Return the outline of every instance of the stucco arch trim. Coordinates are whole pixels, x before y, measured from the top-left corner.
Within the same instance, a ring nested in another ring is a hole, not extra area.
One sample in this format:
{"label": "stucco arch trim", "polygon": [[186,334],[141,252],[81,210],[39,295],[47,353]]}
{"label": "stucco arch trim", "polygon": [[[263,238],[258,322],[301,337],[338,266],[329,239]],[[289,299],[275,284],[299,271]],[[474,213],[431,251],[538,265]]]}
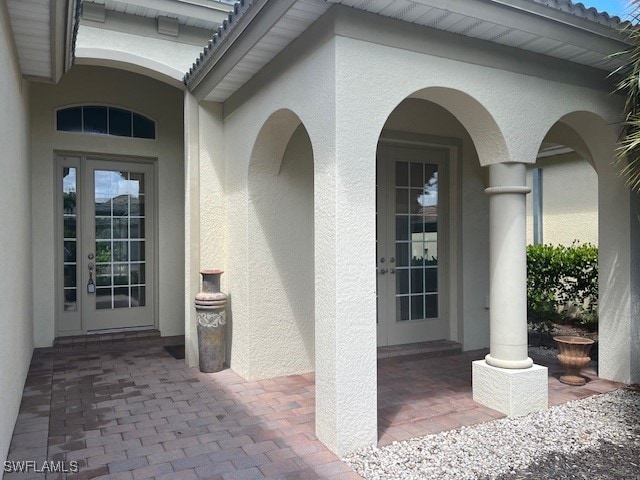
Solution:
{"label": "stucco arch trim", "polygon": [[110,67],[144,75],[183,90],[186,88],[182,82],[183,72],[164,64],[148,58],[126,52],[111,49],[101,48],[96,48],[78,47],[75,51],[75,63],[81,65],[86,65]]}
{"label": "stucco arch trim", "polygon": [[[439,105],[453,114],[468,132],[473,142],[477,152],[479,161],[482,166],[513,161],[509,154],[509,149],[505,138],[500,127],[487,107],[471,95],[460,90],[446,87],[433,86],[424,88],[405,96],[395,103],[393,107],[384,118],[384,123],[404,99],[413,98],[425,100]],[[385,126],[380,126],[380,134]]]}
{"label": "stucco arch trim", "polygon": [[[584,110],[578,110],[563,115],[555,119],[551,119],[547,128],[536,143],[538,147],[545,142],[560,144],[569,147],[590,163],[598,173],[603,169],[610,169],[614,158],[617,141],[616,126],[606,121],[603,117],[596,113]],[[536,152],[532,152],[535,159]]]}

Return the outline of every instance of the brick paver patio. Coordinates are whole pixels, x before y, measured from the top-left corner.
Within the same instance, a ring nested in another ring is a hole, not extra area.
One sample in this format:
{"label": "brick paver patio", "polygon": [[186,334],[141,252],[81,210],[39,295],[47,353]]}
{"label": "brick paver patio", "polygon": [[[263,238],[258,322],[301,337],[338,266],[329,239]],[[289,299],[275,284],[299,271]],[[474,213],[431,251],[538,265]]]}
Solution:
{"label": "brick paver patio", "polygon": [[[46,478],[101,478],[124,479],[164,478],[183,479],[243,479],[266,478],[293,479],[347,479],[360,477],[321,444],[314,435],[314,374],[299,375],[254,382],[245,381],[231,370],[206,375],[169,355],[162,346],[183,342],[182,338],[146,338],[128,337],[35,350],[9,454],[9,460],[57,461],[77,461],[80,467],[79,474],[48,474]],[[383,359],[379,365],[379,436],[382,444],[502,417],[499,413],[474,403],[471,398],[471,360],[481,358],[485,352],[476,351],[458,355],[433,358]],[[556,381],[557,367],[551,362],[550,403],[555,404],[615,389],[618,385],[598,379],[592,371],[586,387],[567,387]],[[43,474],[5,474],[6,479],[42,478]]]}
{"label": "brick paver patio", "polygon": [[[504,417],[501,413],[473,402],[471,384],[471,361],[484,358],[489,350],[478,350],[457,355],[434,358],[412,359],[379,362],[378,375],[378,394],[379,444],[387,444],[392,442],[458,428]],[[547,366],[549,370],[549,405],[557,405],[572,400],[583,398],[617,389],[619,384],[598,378],[592,367],[583,371],[589,382],[584,387],[571,387],[558,382],[562,370],[557,360],[545,357],[533,356],[535,363]]]}

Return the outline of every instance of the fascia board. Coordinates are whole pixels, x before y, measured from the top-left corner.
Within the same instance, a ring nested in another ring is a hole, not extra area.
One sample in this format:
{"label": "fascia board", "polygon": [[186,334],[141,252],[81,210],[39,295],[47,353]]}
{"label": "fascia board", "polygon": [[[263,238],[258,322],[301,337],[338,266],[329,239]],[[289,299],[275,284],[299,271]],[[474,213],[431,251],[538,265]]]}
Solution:
{"label": "fascia board", "polygon": [[157,10],[166,14],[180,15],[193,18],[206,18],[212,22],[221,23],[227,18],[229,13],[233,8],[230,4],[226,10],[223,5],[217,6],[208,6],[193,2],[169,0],[126,0],[126,3],[135,6],[148,9]]}
{"label": "fascia board", "polygon": [[[571,14],[526,0],[413,0],[420,4],[442,9],[457,14],[471,17],[524,31],[536,35],[556,40],[563,43],[573,44],[588,48],[598,47],[600,52],[610,51],[612,46],[619,49],[625,46],[625,36],[617,30]],[[565,27],[559,29],[559,24]]]}
{"label": "fascia board", "polygon": [[221,41],[225,42],[206,60],[207,64],[203,66],[189,83],[192,93],[198,101],[202,101],[220,82],[231,70],[269,31],[286,13],[298,0],[280,0],[276,1],[260,0],[246,12],[232,31]]}
{"label": "fascia board", "polygon": [[66,38],[67,17],[68,13],[67,6],[68,2],[64,0],[50,0],[51,49],[51,79],[54,83],[58,82],[64,72],[64,68],[67,45]]}
{"label": "fascia board", "polygon": [[[107,30],[138,35],[143,37],[167,39],[167,37],[158,33],[157,19],[137,16],[110,10],[106,12],[106,21],[103,23],[96,22],[83,18],[82,25]],[[180,24],[179,37],[171,37],[172,41],[201,47],[207,43],[211,36],[212,31]]]}

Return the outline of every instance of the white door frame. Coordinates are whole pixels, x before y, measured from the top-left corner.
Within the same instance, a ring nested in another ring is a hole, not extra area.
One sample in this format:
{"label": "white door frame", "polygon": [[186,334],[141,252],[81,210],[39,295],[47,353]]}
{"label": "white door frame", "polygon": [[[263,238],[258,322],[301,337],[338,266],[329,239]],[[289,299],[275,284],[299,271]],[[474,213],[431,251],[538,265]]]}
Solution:
{"label": "white door frame", "polygon": [[[53,255],[55,267],[54,295],[55,299],[55,337],[87,334],[87,323],[82,319],[83,303],[83,292],[86,287],[86,271],[85,257],[81,241],[77,242],[76,262],[76,284],[78,289],[77,302],[77,308],[75,312],[65,312],[63,291],[64,281],[64,270],[61,256],[64,248],[63,239],[63,200],[62,183],[63,167],[76,167],[76,179],[77,197],[81,200],[77,201],[77,232],[81,231],[82,225],[84,189],[84,177],[86,159],[104,162],[118,162],[124,165],[128,163],[145,164],[150,166],[152,170],[152,177],[148,180],[156,193],[151,201],[153,226],[150,232],[154,239],[151,251],[147,252],[153,262],[153,271],[150,277],[153,283],[151,293],[151,299],[150,306],[152,310],[153,324],[151,328],[158,329],[159,325],[158,313],[159,291],[159,227],[157,159],[155,158],[71,151],[54,151],[54,163],[55,167],[54,182],[55,202],[54,217],[55,238]],[[123,331],[130,330],[124,327]]]}
{"label": "white door frame", "polygon": [[[379,140],[379,145],[405,147],[409,146],[435,148],[448,150],[449,161],[447,166],[446,205],[447,210],[443,234],[444,238],[446,265],[442,277],[444,284],[440,293],[444,298],[439,302],[445,310],[444,314],[448,316],[448,330],[449,340],[463,342],[462,275],[463,260],[462,255],[462,204],[461,200],[462,184],[462,139],[388,130],[383,130]],[[386,325],[379,321],[377,325],[379,345],[387,343]],[[381,164],[382,160],[378,158],[375,168],[385,168]],[[380,255],[376,254],[375,264],[377,268]]]}

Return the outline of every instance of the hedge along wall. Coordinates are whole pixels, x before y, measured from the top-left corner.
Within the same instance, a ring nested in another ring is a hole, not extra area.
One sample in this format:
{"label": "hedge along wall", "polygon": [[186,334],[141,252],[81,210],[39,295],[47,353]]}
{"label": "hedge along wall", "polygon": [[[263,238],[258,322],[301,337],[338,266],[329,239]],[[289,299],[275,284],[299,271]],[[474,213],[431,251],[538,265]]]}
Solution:
{"label": "hedge along wall", "polygon": [[598,248],[590,244],[580,245],[574,242],[573,246],[533,245],[527,246],[527,256],[528,320],[534,329],[541,332],[550,332],[552,322],[570,321],[574,320],[583,325],[592,325],[597,322],[598,300]]}

